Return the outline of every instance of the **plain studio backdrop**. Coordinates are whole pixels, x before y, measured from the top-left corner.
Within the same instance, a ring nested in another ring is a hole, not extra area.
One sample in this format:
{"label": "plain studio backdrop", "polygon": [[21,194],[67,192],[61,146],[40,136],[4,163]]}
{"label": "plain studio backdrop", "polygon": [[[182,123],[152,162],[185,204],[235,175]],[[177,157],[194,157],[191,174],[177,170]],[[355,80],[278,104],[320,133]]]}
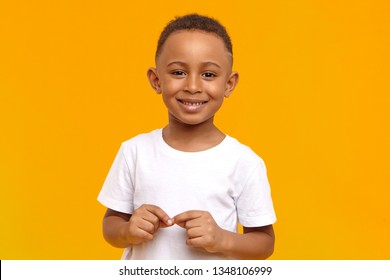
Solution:
{"label": "plain studio backdrop", "polygon": [[389,149],[390,4],[387,0],[306,1],[302,0],[254,1],[90,1],[17,1],[0,1],[0,259],[120,259],[122,250],[112,247],[104,241],[101,232],[101,222],[105,209],[96,198],[122,141],[167,124],[167,113],[161,99],[150,87],[146,78],[147,67],[154,66],[154,54],[159,34],[167,22],[175,16],[195,12],[215,17],[225,25],[233,40],[234,52],[234,67],[241,75],[238,87],[216,116],[216,123],[225,132],[249,146],[266,161],[277,218],[275,252],[271,259],[390,259],[390,194]]}

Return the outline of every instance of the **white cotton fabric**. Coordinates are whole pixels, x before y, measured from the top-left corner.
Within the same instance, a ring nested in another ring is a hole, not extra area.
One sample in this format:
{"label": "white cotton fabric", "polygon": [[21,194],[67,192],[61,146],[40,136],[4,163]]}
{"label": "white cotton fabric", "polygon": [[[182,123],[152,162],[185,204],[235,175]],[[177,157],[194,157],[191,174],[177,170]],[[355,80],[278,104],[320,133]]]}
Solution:
{"label": "white cotton fabric", "polygon": [[[229,135],[218,145],[208,150],[197,152],[184,152],[176,150],[166,144],[162,137],[162,129],[158,129],[149,133],[139,135],[125,142],[121,146],[98,197],[98,201],[108,208],[121,212],[130,214],[143,204],[151,204],[159,206],[171,217],[189,210],[202,210],[210,212],[218,225],[222,228],[233,232],[237,232],[237,222],[246,227],[258,227],[272,224],[276,221],[264,161],[248,147],[240,143]],[[125,249],[122,259],[227,259],[223,254],[211,254],[202,249],[191,248],[186,245],[186,231],[180,227],[175,225],[171,227],[159,229],[154,240]]]}

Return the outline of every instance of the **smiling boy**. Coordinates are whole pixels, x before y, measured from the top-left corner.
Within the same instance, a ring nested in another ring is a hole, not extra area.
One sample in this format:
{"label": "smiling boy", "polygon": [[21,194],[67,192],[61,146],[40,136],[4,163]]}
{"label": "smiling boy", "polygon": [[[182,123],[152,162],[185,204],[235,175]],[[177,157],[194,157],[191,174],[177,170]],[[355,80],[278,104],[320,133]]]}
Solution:
{"label": "smiling boy", "polygon": [[[156,67],[148,70],[147,75],[153,89],[161,95],[168,112],[168,124],[162,129],[139,135],[123,143],[113,164],[97,200],[108,208],[103,221],[103,235],[110,244],[116,247],[126,248],[122,259],[266,259],[274,252],[274,234],[272,225],[276,220],[264,163],[251,149],[219,130],[214,123],[214,116],[223,104],[224,98],[229,97],[238,82],[238,73],[232,71],[233,57],[230,39],[224,27],[215,19],[194,14],[176,18],[167,25],[160,36],[156,54]],[[237,233],[238,222],[244,227],[244,234]]]}

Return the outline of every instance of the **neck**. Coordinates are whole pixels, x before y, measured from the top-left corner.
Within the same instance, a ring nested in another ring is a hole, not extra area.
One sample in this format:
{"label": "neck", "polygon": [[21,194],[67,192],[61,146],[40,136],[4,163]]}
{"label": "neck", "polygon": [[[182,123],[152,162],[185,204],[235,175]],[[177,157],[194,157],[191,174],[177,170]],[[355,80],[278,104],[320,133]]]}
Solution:
{"label": "neck", "polygon": [[165,142],[172,147],[178,150],[189,152],[195,152],[209,149],[217,145],[222,142],[225,137],[225,135],[213,124],[213,118],[203,123],[195,125],[184,124],[175,120],[170,119],[168,124],[163,130],[163,137]]}

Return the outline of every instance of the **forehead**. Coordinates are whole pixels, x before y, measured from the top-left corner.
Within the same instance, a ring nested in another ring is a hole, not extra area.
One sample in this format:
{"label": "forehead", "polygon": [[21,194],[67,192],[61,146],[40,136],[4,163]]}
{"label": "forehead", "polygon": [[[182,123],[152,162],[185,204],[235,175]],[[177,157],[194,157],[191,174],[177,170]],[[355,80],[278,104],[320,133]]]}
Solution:
{"label": "forehead", "polygon": [[156,62],[166,62],[166,60],[176,59],[183,60],[200,60],[211,61],[215,60],[224,64],[226,63],[231,64],[232,57],[225,46],[223,39],[216,34],[197,30],[181,30],[173,33],[168,37],[163,46],[160,54]]}

